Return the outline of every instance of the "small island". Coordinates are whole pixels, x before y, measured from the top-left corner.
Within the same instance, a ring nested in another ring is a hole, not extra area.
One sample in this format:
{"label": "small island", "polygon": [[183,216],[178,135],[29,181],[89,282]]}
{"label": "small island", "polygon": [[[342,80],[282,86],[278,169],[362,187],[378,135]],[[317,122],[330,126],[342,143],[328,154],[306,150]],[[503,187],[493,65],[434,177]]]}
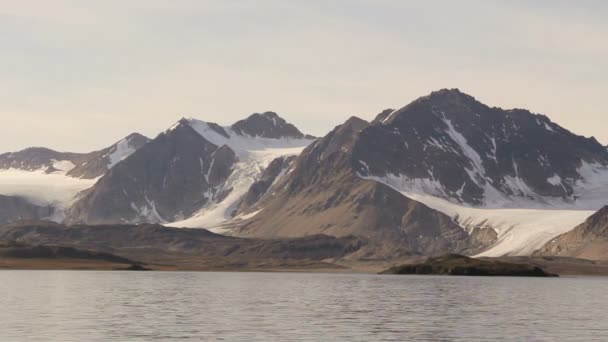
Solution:
{"label": "small island", "polygon": [[456,254],[448,254],[438,257],[431,257],[421,263],[396,266],[382,272],[380,274],[406,274],[429,275],[447,275],[470,276],[506,276],[529,277],[558,277],[558,275],[545,272],[544,270],[537,266],[526,264],[505,262],[497,260],[472,258]]}

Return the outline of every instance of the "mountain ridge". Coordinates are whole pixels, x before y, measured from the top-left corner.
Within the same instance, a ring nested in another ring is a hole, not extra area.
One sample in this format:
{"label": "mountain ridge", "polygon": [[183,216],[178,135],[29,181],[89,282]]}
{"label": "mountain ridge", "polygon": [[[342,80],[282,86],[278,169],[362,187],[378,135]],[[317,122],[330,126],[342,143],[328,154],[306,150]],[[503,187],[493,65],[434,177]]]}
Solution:
{"label": "mountain ridge", "polygon": [[[268,238],[290,238],[321,234],[339,237],[354,235],[365,238],[375,250],[366,257],[387,258],[391,255],[438,255],[446,252],[488,256],[530,255],[553,237],[569,231],[605,204],[608,193],[608,149],[593,138],[579,136],[553,122],[546,116],[523,109],[503,109],[486,105],[457,89],[442,89],[419,98],[398,109],[384,109],[371,122],[353,116],[319,139],[303,133],[274,112],[255,113],[228,126],[186,117],[151,140],[139,135],[128,136],[139,148],[127,148],[119,142],[97,153],[95,161],[54,165],[53,150],[34,150],[32,170],[35,175],[72,178],[90,182],[72,186],[75,198],[61,197],[68,224],[121,224],[160,223],[176,227],[206,228],[229,235]],[[2,179],[9,173],[0,171],[0,192]]]}

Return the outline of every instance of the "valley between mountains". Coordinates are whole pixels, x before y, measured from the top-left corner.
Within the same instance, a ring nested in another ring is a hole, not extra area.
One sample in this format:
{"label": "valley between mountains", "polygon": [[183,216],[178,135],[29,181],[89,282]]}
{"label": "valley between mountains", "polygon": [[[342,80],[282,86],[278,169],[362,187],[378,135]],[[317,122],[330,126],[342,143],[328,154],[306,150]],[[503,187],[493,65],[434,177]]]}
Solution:
{"label": "valley between mountains", "polygon": [[307,135],[274,112],[255,113],[227,127],[201,120],[205,118],[184,118],[152,139],[135,132],[103,150],[86,153],[59,152],[41,147],[0,154],[0,242],[74,247],[149,261],[154,253],[171,255],[172,260],[229,260],[234,265],[243,260],[280,267],[279,259],[292,264],[325,267],[327,262],[347,268],[350,263],[376,261],[390,264],[399,260],[454,253],[478,257],[531,258],[539,260],[581,258],[602,262],[608,259],[608,149],[595,139],[576,135],[544,116],[522,109],[504,109],[488,106],[456,89],[443,89],[420,98],[402,108],[382,110],[371,122],[353,116],[321,138]]}

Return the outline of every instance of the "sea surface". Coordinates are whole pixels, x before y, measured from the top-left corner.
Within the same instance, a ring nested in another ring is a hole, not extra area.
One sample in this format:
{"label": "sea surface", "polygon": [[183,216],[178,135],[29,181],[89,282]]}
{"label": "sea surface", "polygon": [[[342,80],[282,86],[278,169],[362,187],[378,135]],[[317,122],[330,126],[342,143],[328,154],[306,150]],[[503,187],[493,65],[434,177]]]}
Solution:
{"label": "sea surface", "polygon": [[0,271],[0,341],[322,341],[608,341],[608,278],[507,278],[408,276],[354,274],[165,272],[57,271]]}

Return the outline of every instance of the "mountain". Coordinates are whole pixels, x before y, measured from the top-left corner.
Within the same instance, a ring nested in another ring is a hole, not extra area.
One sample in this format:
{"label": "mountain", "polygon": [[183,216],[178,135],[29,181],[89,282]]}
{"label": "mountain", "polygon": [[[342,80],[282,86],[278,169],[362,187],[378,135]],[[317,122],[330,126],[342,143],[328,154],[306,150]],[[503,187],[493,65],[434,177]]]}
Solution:
{"label": "mountain", "polygon": [[370,128],[363,131],[354,151],[357,172],[361,177],[382,182],[412,199],[419,201],[450,216],[469,231],[477,227],[490,227],[496,231],[499,240],[482,256],[526,255],[543,246],[551,237],[566,232],[604,205],[608,196],[608,155],[606,149],[594,139],[578,136],[550,121],[546,116],[535,114],[523,109],[506,110],[487,106],[456,89],[443,89],[421,98],[398,110],[381,113]]}
{"label": "mountain", "polygon": [[577,136],[540,115],[524,110],[506,110],[487,106],[456,89],[444,89],[423,97],[400,109],[383,111],[370,123],[354,117],[306,149],[296,160],[294,169],[257,205],[247,211],[253,216],[233,233],[245,236],[298,236],[321,233],[338,236],[351,234],[369,237],[385,246],[392,244],[416,253],[431,254],[440,252],[475,253],[483,251],[485,255],[526,255],[539,248],[552,237],[569,230],[604,204],[608,194],[608,153],[595,139]]}
{"label": "mountain", "polygon": [[357,170],[363,177],[380,179],[404,190],[429,194],[476,206],[497,207],[517,206],[523,201],[527,207],[540,207],[553,204],[574,206],[586,200],[580,182],[586,174],[598,170],[605,171],[608,166],[608,154],[605,148],[594,139],[577,136],[549,120],[546,116],[534,114],[522,109],[508,110],[489,107],[456,89],[444,89],[423,97],[404,107],[387,114],[382,112],[373,125],[363,132],[353,152],[354,158],[358,163]]}
{"label": "mountain", "polygon": [[44,148],[30,148],[17,152],[0,154],[0,194],[5,196],[0,202],[0,215],[8,222],[19,218],[63,220],[65,216],[65,212],[71,205],[76,195],[94,184],[97,178],[104,174],[116,164],[147,143],[148,139],[140,134],[134,133],[105,149],[88,153],[79,153],[59,152]]}
{"label": "mountain", "polygon": [[595,260],[608,260],[608,205],[607,205],[590,217],[584,222],[569,232],[560,235],[554,238],[541,248],[536,254],[546,256],[564,256]]}
{"label": "mountain", "polygon": [[189,126],[185,120],[170,130],[161,134],[137,152],[112,169],[80,197],[71,209],[68,217],[70,222],[86,222],[92,224],[124,222],[166,222],[164,218],[174,217],[178,215],[190,215],[199,207],[216,196],[222,196],[217,187],[223,183],[236,162],[236,157],[233,151],[225,146],[219,147],[207,141]]}
{"label": "mountain", "polygon": [[86,153],[58,152],[50,149],[38,147],[28,148],[19,152],[5,153],[0,155],[0,170],[8,170],[41,171],[48,174],[53,173],[61,173],[75,178],[92,179],[96,178],[102,175],[120,161],[148,142],[149,139],[138,133],[133,133],[120,141],[102,150]]}
{"label": "mountain", "polygon": [[103,176],[94,186],[83,193],[68,212],[67,223],[103,224],[114,223],[171,223],[180,226],[208,227],[223,223],[233,217],[242,198],[272,160],[283,155],[297,154],[312,141],[275,113],[266,113],[253,115],[228,127],[193,119],[183,119],[138,150]]}

